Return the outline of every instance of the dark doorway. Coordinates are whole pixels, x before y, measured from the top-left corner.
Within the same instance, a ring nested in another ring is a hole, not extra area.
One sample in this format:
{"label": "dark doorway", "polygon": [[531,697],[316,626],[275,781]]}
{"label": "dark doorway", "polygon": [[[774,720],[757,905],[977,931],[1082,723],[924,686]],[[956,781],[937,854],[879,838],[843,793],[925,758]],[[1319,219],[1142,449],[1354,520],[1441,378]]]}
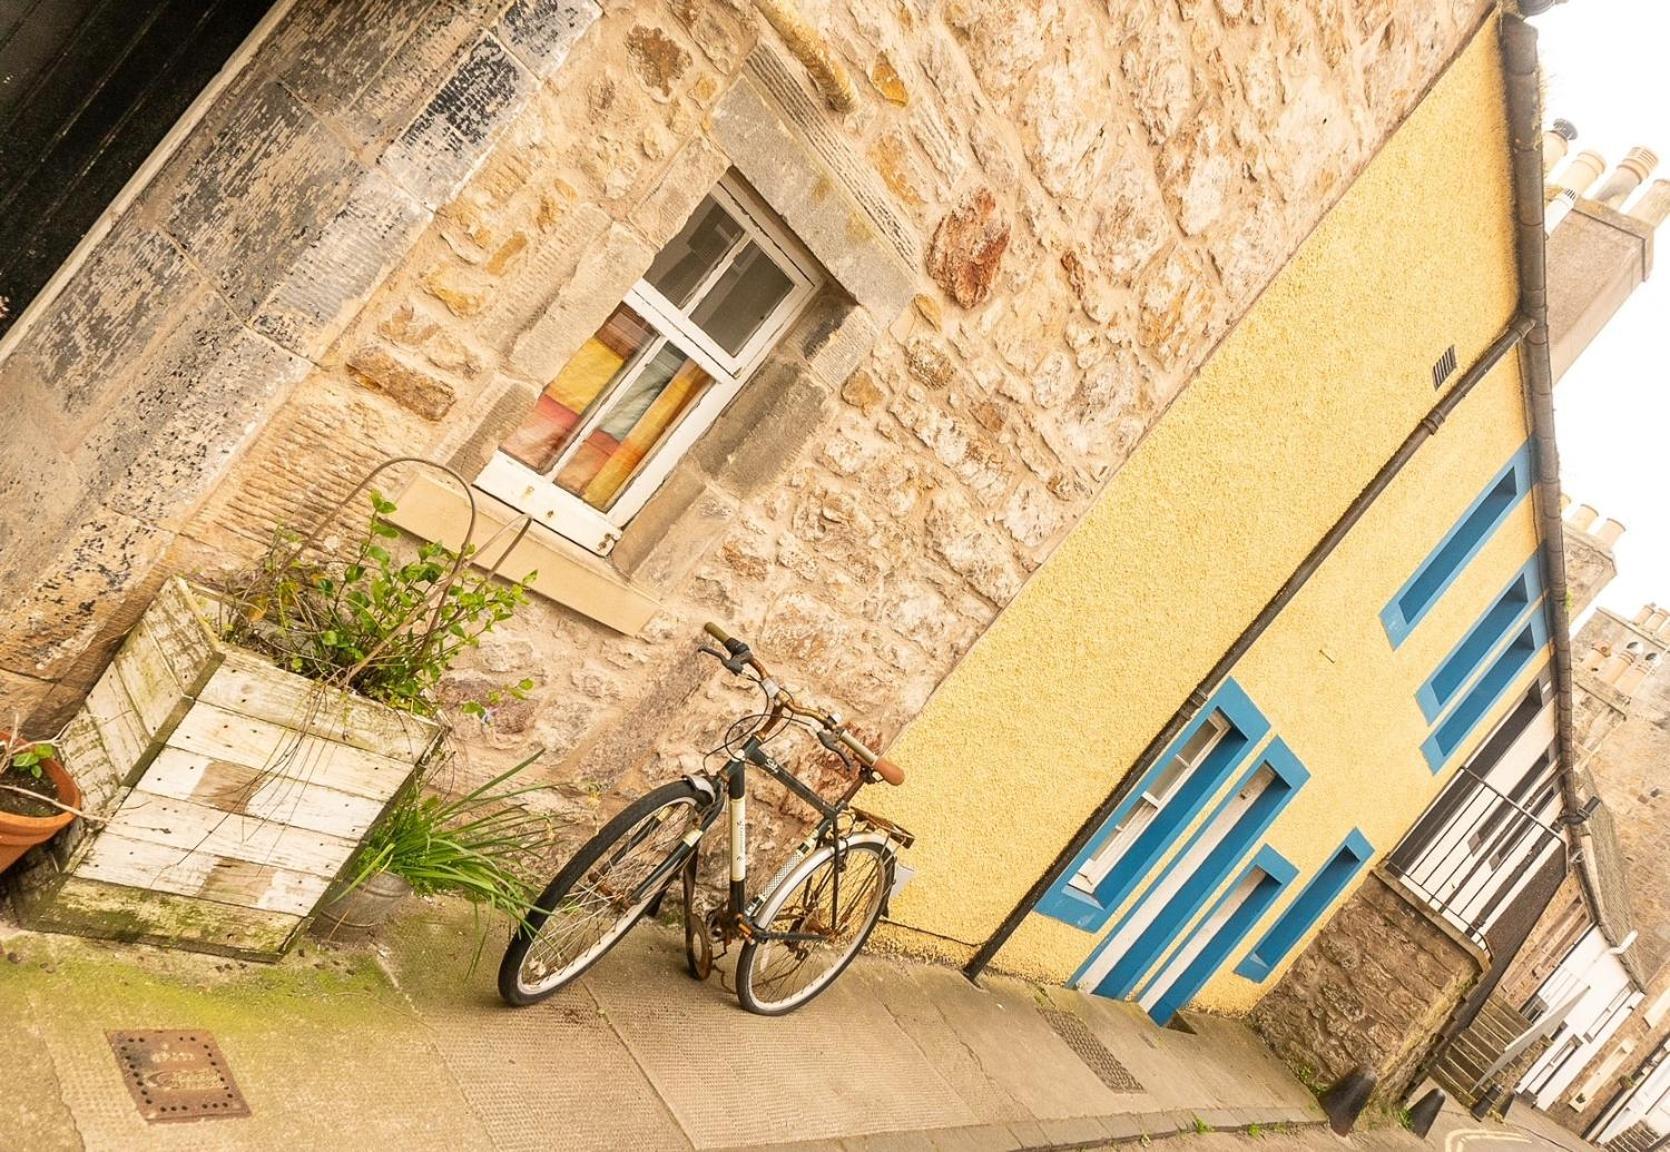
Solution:
{"label": "dark doorway", "polygon": [[0,325],[2,335],[55,272],[107,206],[271,6],[272,0],[0,0],[0,297],[6,301]]}

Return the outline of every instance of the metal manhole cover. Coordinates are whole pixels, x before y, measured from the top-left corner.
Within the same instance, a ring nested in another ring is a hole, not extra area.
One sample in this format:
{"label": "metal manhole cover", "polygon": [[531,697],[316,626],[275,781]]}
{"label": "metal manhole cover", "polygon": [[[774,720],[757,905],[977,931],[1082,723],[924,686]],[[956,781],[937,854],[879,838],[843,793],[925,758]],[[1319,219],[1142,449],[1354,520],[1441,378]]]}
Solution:
{"label": "metal manhole cover", "polygon": [[215,1118],[247,1117],[251,1112],[211,1034],[200,1031],[141,1030],[107,1033],[127,1087],[145,1121],[158,1123]]}
{"label": "metal manhole cover", "polygon": [[1139,1093],[1145,1091],[1144,1087],[1100,1041],[1076,1014],[1056,1009],[1041,1008],[1040,1012],[1056,1033],[1081,1060],[1112,1091],[1118,1093]]}

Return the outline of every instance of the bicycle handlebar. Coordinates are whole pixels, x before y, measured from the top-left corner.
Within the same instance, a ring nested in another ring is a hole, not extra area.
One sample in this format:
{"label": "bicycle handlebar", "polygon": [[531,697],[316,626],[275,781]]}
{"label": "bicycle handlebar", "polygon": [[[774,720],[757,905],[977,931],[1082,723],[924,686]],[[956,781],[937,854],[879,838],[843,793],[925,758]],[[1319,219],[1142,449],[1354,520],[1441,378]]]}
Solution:
{"label": "bicycle handlebar", "polygon": [[[890,760],[872,751],[827,715],[797,706],[788,691],[777,686],[776,690],[784,697],[780,705],[788,710],[817,720],[844,746],[856,756],[864,766],[890,785],[900,786],[905,778],[902,770]],[[702,626],[705,633],[724,647],[734,660],[744,660],[751,665],[763,680],[769,679],[769,674],[745,642],[732,636],[725,628],[716,622],[710,621]],[[740,671],[739,667],[727,661],[726,665],[734,671]]]}

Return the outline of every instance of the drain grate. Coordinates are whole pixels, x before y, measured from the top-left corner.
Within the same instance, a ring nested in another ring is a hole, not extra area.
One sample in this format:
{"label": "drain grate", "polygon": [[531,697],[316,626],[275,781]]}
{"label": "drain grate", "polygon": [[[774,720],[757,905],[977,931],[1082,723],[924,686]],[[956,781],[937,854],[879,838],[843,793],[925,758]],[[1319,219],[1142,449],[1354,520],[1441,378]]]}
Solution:
{"label": "drain grate", "polygon": [[1146,1090],[1114,1055],[1095,1036],[1084,1022],[1075,1014],[1063,1010],[1043,1008],[1039,1010],[1055,1032],[1081,1060],[1112,1091],[1118,1093],[1140,1093]]}
{"label": "drain grate", "polygon": [[150,1124],[213,1118],[247,1117],[251,1112],[212,1036],[202,1031],[141,1030],[107,1033],[124,1079],[143,1118]]}

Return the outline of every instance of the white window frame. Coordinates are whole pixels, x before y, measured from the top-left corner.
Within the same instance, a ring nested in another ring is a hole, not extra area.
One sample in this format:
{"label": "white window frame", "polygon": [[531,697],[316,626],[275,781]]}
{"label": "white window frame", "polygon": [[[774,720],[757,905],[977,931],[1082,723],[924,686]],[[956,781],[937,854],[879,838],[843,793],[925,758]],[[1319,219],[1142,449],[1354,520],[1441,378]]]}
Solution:
{"label": "white window frame", "polygon": [[[1170,781],[1169,787],[1160,795],[1144,788],[1119,825],[1097,851],[1089,857],[1069,882],[1069,886],[1081,893],[1092,896],[1141,834],[1175,797],[1177,793],[1219,746],[1230,730],[1229,722],[1220,713],[1212,712],[1201,730],[1210,732],[1208,738],[1196,753]],[[1154,781],[1164,779],[1163,772],[1154,774]],[[1181,750],[1166,767],[1181,757]]]}
{"label": "white window frame", "polygon": [[[589,551],[607,555],[624,529],[699,437],[707,430],[814,298],[824,282],[811,255],[773,217],[762,201],[729,173],[709,193],[742,226],[740,235],[691,294],[691,302],[682,310],[641,278],[622,299],[658,333],[629,361],[605,396],[619,394],[646,368],[670,341],[712,378],[708,389],[662,438],[623,487],[608,511],[600,511],[553,481],[612,407],[600,402],[579,422],[565,447],[544,472],[537,471],[499,449],[473,483]],[[727,271],[751,240],[791,282],[790,290],[736,354],[730,354],[705,334],[686,314],[701,304],[707,290]]]}

